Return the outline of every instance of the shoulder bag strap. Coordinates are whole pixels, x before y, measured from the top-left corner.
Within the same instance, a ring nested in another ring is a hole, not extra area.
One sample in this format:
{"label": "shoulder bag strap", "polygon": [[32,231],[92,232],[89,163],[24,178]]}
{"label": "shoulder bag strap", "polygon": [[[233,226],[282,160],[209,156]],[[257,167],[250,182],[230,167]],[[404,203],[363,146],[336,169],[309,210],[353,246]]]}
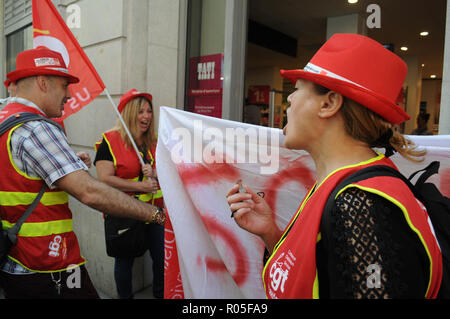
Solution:
{"label": "shoulder bag strap", "polygon": [[[19,124],[31,121],[46,121],[59,127],[61,127],[58,123],[41,115],[33,113],[27,112],[20,112],[22,113],[13,114],[0,124],[0,136],[13,127]],[[17,240],[17,235],[22,225],[36,207],[40,201],[43,195],[47,188],[47,185],[44,183],[35,199],[25,212],[15,224],[14,226],[7,230],[8,237],[13,244],[16,244]]]}
{"label": "shoulder bag strap", "polygon": [[11,228],[7,230],[8,237],[13,244],[16,244],[17,240],[17,235],[22,225],[28,217],[29,217],[40,201],[43,195],[47,188],[47,186],[44,182],[44,184],[41,188],[40,191],[37,196],[34,200],[32,204],[27,208],[25,212],[15,224]]}

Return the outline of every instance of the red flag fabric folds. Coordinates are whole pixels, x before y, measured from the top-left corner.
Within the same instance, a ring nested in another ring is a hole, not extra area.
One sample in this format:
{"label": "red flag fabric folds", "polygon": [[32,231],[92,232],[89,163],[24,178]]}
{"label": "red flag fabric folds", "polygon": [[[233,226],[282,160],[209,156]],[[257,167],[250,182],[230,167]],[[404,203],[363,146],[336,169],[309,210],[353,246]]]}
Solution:
{"label": "red flag fabric folds", "polygon": [[32,0],[33,30],[33,44],[34,48],[44,46],[52,50],[57,51],[62,55],[68,68],[70,73],[75,75],[80,78],[80,82],[69,86],[72,98],[66,103],[61,121],[75,113],[95,99],[105,89],[105,85],[76,39],[50,0]]}

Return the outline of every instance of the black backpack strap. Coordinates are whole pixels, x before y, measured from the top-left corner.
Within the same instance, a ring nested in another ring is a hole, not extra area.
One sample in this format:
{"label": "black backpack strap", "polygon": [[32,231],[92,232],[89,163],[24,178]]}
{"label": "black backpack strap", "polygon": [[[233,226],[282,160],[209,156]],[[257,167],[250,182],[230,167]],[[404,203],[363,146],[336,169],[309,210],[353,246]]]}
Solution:
{"label": "black backpack strap", "polygon": [[436,161],[432,161],[428,166],[421,170],[414,172],[408,179],[411,181],[418,173],[423,172],[421,176],[417,179],[416,186],[419,186],[425,183],[426,180],[431,176],[438,173],[440,165],[440,162]]}
{"label": "black backpack strap", "polygon": [[342,189],[351,184],[374,177],[379,176],[389,176],[398,178],[404,181],[416,196],[416,192],[414,187],[409,180],[405,177],[396,169],[389,166],[383,165],[377,165],[364,168],[352,174],[347,177],[341,182],[338,185],[331,193],[325,205],[324,211],[329,211],[333,208],[336,197]]}
{"label": "black backpack strap", "polygon": [[[345,187],[350,184],[358,182],[372,177],[381,176],[389,176],[401,179],[410,189],[416,198],[422,201],[422,197],[418,190],[425,182],[431,176],[438,173],[440,162],[434,161],[425,168],[415,172],[408,178],[407,178],[396,169],[392,167],[384,165],[377,165],[364,168],[350,175],[341,182],[333,191],[330,195],[325,207],[325,209],[330,209],[334,206],[334,201],[338,193]],[[412,183],[412,179],[421,172],[423,172],[418,179],[414,187]]]}
{"label": "black backpack strap", "polygon": [[[50,119],[38,114],[27,112],[22,112],[11,115],[0,124],[0,136],[6,132],[10,129],[22,123],[33,121],[45,121],[57,126],[61,129],[63,128],[56,122]],[[44,185],[41,187],[40,191],[30,206],[26,210],[25,212],[15,224],[14,226],[7,230],[8,237],[14,245],[17,241],[17,235],[22,225],[36,207],[40,201],[44,193],[47,188],[47,186],[44,181]]]}
{"label": "black backpack strap", "polygon": [[20,112],[22,113],[17,113],[10,116],[6,119],[0,124],[0,136],[6,132],[10,129],[19,124],[31,121],[45,121],[57,126],[58,127],[62,130],[64,130],[63,129],[60,124],[50,119],[39,114],[32,113],[28,112]]}
{"label": "black backpack strap", "polygon": [[34,200],[32,204],[27,208],[25,212],[15,224],[11,228],[7,230],[8,237],[13,245],[15,245],[17,241],[17,235],[22,225],[36,207],[40,201],[44,193],[48,186],[44,183],[45,184],[41,187],[40,191],[37,196]]}

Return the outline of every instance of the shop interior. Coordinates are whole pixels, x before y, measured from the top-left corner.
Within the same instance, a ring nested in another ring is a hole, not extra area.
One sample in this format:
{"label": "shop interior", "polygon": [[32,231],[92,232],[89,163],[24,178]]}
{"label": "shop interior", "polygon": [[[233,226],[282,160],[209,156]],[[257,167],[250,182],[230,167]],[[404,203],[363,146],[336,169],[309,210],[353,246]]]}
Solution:
{"label": "shop interior", "polygon": [[243,116],[244,122],[282,128],[286,121],[287,96],[293,91],[294,85],[280,76],[279,70],[303,68],[318,48],[335,32],[347,32],[364,34],[378,41],[405,60],[408,66],[408,73],[404,85],[400,104],[412,118],[398,129],[409,135],[416,126],[416,117],[421,112],[429,114],[428,128],[436,135],[438,130],[443,64],[444,42],[445,38],[446,0],[425,1],[421,0],[316,0],[312,1],[288,0],[249,0],[248,39],[246,56],[245,89],[246,103]]}

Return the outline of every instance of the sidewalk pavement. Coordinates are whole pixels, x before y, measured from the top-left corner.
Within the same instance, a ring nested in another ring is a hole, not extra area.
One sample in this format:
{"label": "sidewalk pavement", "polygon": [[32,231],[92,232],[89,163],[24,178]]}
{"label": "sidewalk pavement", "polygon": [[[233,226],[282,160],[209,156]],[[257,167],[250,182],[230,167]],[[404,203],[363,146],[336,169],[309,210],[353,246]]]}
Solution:
{"label": "sidewalk pavement", "polygon": [[[154,295],[153,297],[152,287],[150,286],[149,286],[140,291],[135,293],[134,299],[155,299]],[[100,291],[98,291],[98,293],[101,299],[113,299],[112,297],[107,295]],[[0,299],[5,299],[4,296],[3,291],[0,287]]]}

